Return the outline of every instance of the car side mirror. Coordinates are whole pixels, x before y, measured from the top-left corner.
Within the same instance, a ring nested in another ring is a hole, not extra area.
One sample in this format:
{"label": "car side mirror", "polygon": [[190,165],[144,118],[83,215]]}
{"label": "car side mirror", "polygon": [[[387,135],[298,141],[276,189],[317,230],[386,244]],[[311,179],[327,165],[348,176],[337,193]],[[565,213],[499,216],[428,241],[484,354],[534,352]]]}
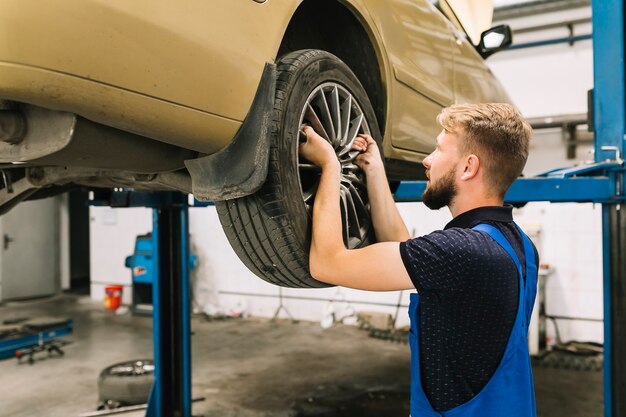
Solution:
{"label": "car side mirror", "polygon": [[491,55],[506,48],[512,44],[512,31],[508,25],[500,25],[491,28],[482,33],[480,42],[477,47],[479,54],[485,59]]}

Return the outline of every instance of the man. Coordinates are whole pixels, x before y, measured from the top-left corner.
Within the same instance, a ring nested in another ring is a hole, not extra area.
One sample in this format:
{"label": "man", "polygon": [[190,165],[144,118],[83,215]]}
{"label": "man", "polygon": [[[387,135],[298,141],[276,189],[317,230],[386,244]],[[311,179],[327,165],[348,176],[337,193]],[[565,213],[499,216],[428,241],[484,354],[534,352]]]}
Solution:
{"label": "man", "polygon": [[412,417],[431,416],[535,416],[534,390],[527,346],[527,329],[536,292],[537,256],[533,245],[512,220],[512,207],[502,205],[506,190],[521,173],[527,158],[531,128],[514,108],[507,104],[454,105],[443,110],[437,118],[443,129],[437,140],[437,148],[423,162],[429,180],[422,200],[431,210],[447,206],[454,218],[442,231],[411,239],[390,192],[378,147],[371,137],[362,135],[354,141],[353,148],[361,152],[356,161],[365,173],[373,223],[378,243],[359,249],[349,250],[343,245],[339,198],[340,166],[332,146],[308,127],[304,129],[308,140],[300,146],[300,156],[323,168],[314,204],[310,266],[311,275],[320,281],[352,288],[377,291],[417,289],[417,294],[411,294],[409,313],[411,321],[410,344],[412,355],[411,378],[411,413]]}

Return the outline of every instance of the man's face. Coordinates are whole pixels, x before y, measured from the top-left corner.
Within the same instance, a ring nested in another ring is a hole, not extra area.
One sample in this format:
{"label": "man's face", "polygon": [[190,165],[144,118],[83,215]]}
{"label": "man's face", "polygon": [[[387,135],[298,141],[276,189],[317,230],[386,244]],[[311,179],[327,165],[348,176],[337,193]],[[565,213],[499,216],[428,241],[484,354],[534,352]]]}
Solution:
{"label": "man's face", "polygon": [[428,180],[427,187],[421,198],[425,205],[431,209],[436,210],[451,204],[457,193],[456,178],[457,167],[460,157],[458,146],[460,138],[456,134],[444,131],[442,131],[437,138],[437,147],[423,162]]}

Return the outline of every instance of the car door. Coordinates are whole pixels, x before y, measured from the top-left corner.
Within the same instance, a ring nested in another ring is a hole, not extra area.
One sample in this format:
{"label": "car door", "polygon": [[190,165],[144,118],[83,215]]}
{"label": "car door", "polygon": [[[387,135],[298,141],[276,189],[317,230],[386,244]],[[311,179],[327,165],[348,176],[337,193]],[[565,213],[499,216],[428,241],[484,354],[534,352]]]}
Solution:
{"label": "car door", "polygon": [[454,74],[453,67],[454,39],[450,22],[427,0],[371,0],[368,4],[375,26],[381,37],[393,73],[390,97],[389,115],[391,134],[391,142],[394,148],[428,154],[433,148],[434,140],[440,129],[434,119],[442,108],[454,102]]}
{"label": "car door", "polygon": [[456,103],[475,102],[510,102],[509,97],[500,83],[494,76],[482,58],[478,53],[474,45],[480,42],[481,34],[491,26],[493,14],[493,5],[491,0],[442,0],[438,1],[440,8],[449,19],[452,24],[455,39],[454,64],[454,86]]}

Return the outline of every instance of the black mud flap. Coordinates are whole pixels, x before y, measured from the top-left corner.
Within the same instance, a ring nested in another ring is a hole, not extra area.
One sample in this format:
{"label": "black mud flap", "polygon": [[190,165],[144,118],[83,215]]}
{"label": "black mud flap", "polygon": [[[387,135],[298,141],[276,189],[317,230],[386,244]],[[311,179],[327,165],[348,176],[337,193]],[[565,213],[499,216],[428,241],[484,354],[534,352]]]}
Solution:
{"label": "black mud flap", "polygon": [[266,63],[259,86],[252,104],[250,112],[232,142],[225,148],[214,154],[195,159],[185,161],[186,166],[192,178],[192,192],[199,201],[220,201],[238,198],[254,193],[261,188],[267,176],[270,144],[270,126],[274,102],[276,79],[276,68],[274,64]]}

